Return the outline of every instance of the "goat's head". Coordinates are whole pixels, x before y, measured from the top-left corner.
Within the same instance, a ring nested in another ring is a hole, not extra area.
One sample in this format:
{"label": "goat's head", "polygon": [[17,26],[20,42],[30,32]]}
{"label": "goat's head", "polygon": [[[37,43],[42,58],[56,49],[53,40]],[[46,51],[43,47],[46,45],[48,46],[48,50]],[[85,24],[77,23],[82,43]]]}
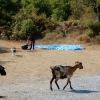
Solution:
{"label": "goat's head", "polygon": [[6,73],[5,69],[1,64],[0,67],[0,74],[2,75],[6,75]]}
{"label": "goat's head", "polygon": [[83,69],[83,66],[81,62],[77,61],[75,62],[76,66],[80,69]]}

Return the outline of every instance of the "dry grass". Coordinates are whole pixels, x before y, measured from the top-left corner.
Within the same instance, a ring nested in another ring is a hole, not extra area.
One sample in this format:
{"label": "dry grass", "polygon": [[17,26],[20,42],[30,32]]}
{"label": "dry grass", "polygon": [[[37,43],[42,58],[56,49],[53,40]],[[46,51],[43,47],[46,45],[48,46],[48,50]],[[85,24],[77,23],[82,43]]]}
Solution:
{"label": "dry grass", "polygon": [[[6,41],[0,40],[0,49],[8,51],[9,52],[4,53],[0,53],[0,64],[2,64],[5,68],[6,66],[7,76],[4,78],[7,80],[12,80],[16,78],[14,77],[18,78],[23,77],[23,78],[27,77],[35,77],[40,76],[45,77],[51,77],[50,66],[53,65],[60,65],[58,64],[67,65],[74,65],[74,62],[77,61],[81,61],[83,63],[84,69],[80,71],[76,72],[76,76],[82,75],[95,74],[99,74],[100,72],[100,68],[99,64],[100,60],[99,61],[100,55],[100,51],[99,53],[100,48],[99,45],[92,45],[90,46],[85,44],[81,44],[86,48],[85,50],[77,51],[67,51],[47,50],[36,49],[32,52],[28,50],[21,50],[21,47],[22,43]],[[17,48],[17,52],[15,57],[12,57],[11,54],[10,48],[15,46]],[[36,41],[36,43],[40,43],[40,41]]]}

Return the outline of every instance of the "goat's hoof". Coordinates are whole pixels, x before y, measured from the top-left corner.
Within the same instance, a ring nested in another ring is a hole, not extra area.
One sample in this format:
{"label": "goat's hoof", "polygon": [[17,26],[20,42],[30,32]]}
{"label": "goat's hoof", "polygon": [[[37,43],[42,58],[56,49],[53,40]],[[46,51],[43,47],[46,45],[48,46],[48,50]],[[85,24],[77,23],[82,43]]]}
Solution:
{"label": "goat's hoof", "polygon": [[74,89],[72,88],[71,88],[72,90]]}
{"label": "goat's hoof", "polygon": [[52,87],[50,90],[53,91]]}
{"label": "goat's hoof", "polygon": [[62,89],[65,90],[65,87]]}

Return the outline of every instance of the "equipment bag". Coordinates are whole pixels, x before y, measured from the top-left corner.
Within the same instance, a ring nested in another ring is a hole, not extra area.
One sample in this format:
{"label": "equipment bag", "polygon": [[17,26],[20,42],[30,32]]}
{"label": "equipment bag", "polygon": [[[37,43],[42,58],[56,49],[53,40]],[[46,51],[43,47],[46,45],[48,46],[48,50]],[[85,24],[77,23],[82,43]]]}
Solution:
{"label": "equipment bag", "polygon": [[24,44],[20,47],[24,50],[28,49],[28,44]]}

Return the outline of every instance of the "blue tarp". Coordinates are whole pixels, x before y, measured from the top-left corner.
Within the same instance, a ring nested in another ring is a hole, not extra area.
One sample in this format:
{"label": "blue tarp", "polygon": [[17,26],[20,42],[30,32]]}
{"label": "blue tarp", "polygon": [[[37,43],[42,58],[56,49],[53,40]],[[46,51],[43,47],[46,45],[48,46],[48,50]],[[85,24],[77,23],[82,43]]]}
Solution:
{"label": "blue tarp", "polygon": [[45,45],[41,45],[37,44],[36,43],[35,48],[38,48],[50,50],[83,50],[85,48],[79,45],[73,44],[73,45],[59,44]]}

